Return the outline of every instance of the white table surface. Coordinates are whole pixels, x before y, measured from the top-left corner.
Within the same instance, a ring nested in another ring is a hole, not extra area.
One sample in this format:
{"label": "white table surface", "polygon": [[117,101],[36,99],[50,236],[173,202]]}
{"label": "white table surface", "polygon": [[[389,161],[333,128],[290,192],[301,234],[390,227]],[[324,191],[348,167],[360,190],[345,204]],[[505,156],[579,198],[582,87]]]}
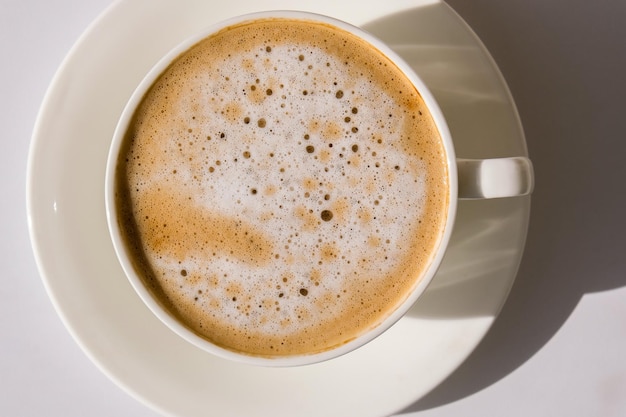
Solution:
{"label": "white table surface", "polygon": [[[422,417],[447,416],[626,416],[626,2],[620,0],[595,2],[576,0],[448,0],[449,4],[470,24],[490,50],[508,82],[520,111],[537,177],[526,252],[511,295],[488,335],[463,365],[431,393],[402,412],[401,416]],[[0,107],[1,145],[0,182],[4,198],[0,208],[0,416],[153,416],[157,415],[113,384],[89,360],[63,326],[45,292],[34,261],[27,230],[25,195],[26,160],[34,122],[46,89],[62,59],[85,28],[109,5],[109,0],[0,0]]]}

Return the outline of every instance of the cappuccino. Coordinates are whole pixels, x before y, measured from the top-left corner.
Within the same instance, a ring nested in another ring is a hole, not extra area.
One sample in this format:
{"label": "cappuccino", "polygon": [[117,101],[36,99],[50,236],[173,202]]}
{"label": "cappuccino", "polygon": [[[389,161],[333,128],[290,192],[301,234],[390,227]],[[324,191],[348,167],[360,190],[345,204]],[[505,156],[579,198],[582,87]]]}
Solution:
{"label": "cappuccino", "polygon": [[319,353],[344,344],[375,328],[406,299],[431,263],[446,224],[449,200],[446,151],[427,107],[409,79],[381,52],[357,36],[331,25],[305,20],[276,18],[255,20],[234,25],[208,37],[184,52],[167,68],[146,93],[129,126],[117,161],[115,188],[119,227],[136,271],[161,305],[193,332],[223,348],[249,355],[271,357]]}

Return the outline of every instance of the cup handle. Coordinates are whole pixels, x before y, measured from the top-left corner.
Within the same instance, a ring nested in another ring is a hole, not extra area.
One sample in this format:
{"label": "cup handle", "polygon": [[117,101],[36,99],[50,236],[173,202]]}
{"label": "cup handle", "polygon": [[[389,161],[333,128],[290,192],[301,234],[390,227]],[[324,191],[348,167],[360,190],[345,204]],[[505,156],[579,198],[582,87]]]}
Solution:
{"label": "cup handle", "polygon": [[507,158],[483,159],[457,159],[458,179],[458,199],[485,199],[521,196],[530,194],[534,187],[534,171],[531,161],[525,157],[511,157]]}

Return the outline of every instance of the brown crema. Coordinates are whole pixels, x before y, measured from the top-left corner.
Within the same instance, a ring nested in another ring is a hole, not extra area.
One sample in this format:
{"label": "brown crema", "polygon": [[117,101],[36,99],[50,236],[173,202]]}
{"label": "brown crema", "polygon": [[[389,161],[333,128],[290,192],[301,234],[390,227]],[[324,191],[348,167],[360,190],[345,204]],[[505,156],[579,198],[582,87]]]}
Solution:
{"label": "brown crema", "polygon": [[366,42],[342,29],[312,21],[288,19],[264,19],[238,24],[211,35],[180,55],[152,85],[133,116],[120,153],[116,174],[116,202],[122,234],[137,271],[157,299],[177,319],[196,334],[224,348],[251,355],[270,357],[318,353],[345,344],[381,323],[408,297],[430,264],[438,248],[448,209],[448,176],[445,151],[429,111],[412,83],[387,57]]}

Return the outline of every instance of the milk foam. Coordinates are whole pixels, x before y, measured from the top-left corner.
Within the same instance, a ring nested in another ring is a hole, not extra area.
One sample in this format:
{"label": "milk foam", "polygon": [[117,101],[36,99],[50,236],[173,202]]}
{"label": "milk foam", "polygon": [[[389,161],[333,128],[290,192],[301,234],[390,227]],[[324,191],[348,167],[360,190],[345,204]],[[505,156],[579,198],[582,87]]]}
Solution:
{"label": "milk foam", "polygon": [[148,265],[159,287],[191,329],[225,347],[261,355],[288,354],[319,351],[344,343],[383,319],[406,295],[428,263],[438,239],[447,202],[444,157],[434,125],[418,94],[388,60],[350,35],[324,25],[270,21],[230,29],[197,45],[172,66],[146,97],[129,133],[128,163],[124,166],[137,231]]}

